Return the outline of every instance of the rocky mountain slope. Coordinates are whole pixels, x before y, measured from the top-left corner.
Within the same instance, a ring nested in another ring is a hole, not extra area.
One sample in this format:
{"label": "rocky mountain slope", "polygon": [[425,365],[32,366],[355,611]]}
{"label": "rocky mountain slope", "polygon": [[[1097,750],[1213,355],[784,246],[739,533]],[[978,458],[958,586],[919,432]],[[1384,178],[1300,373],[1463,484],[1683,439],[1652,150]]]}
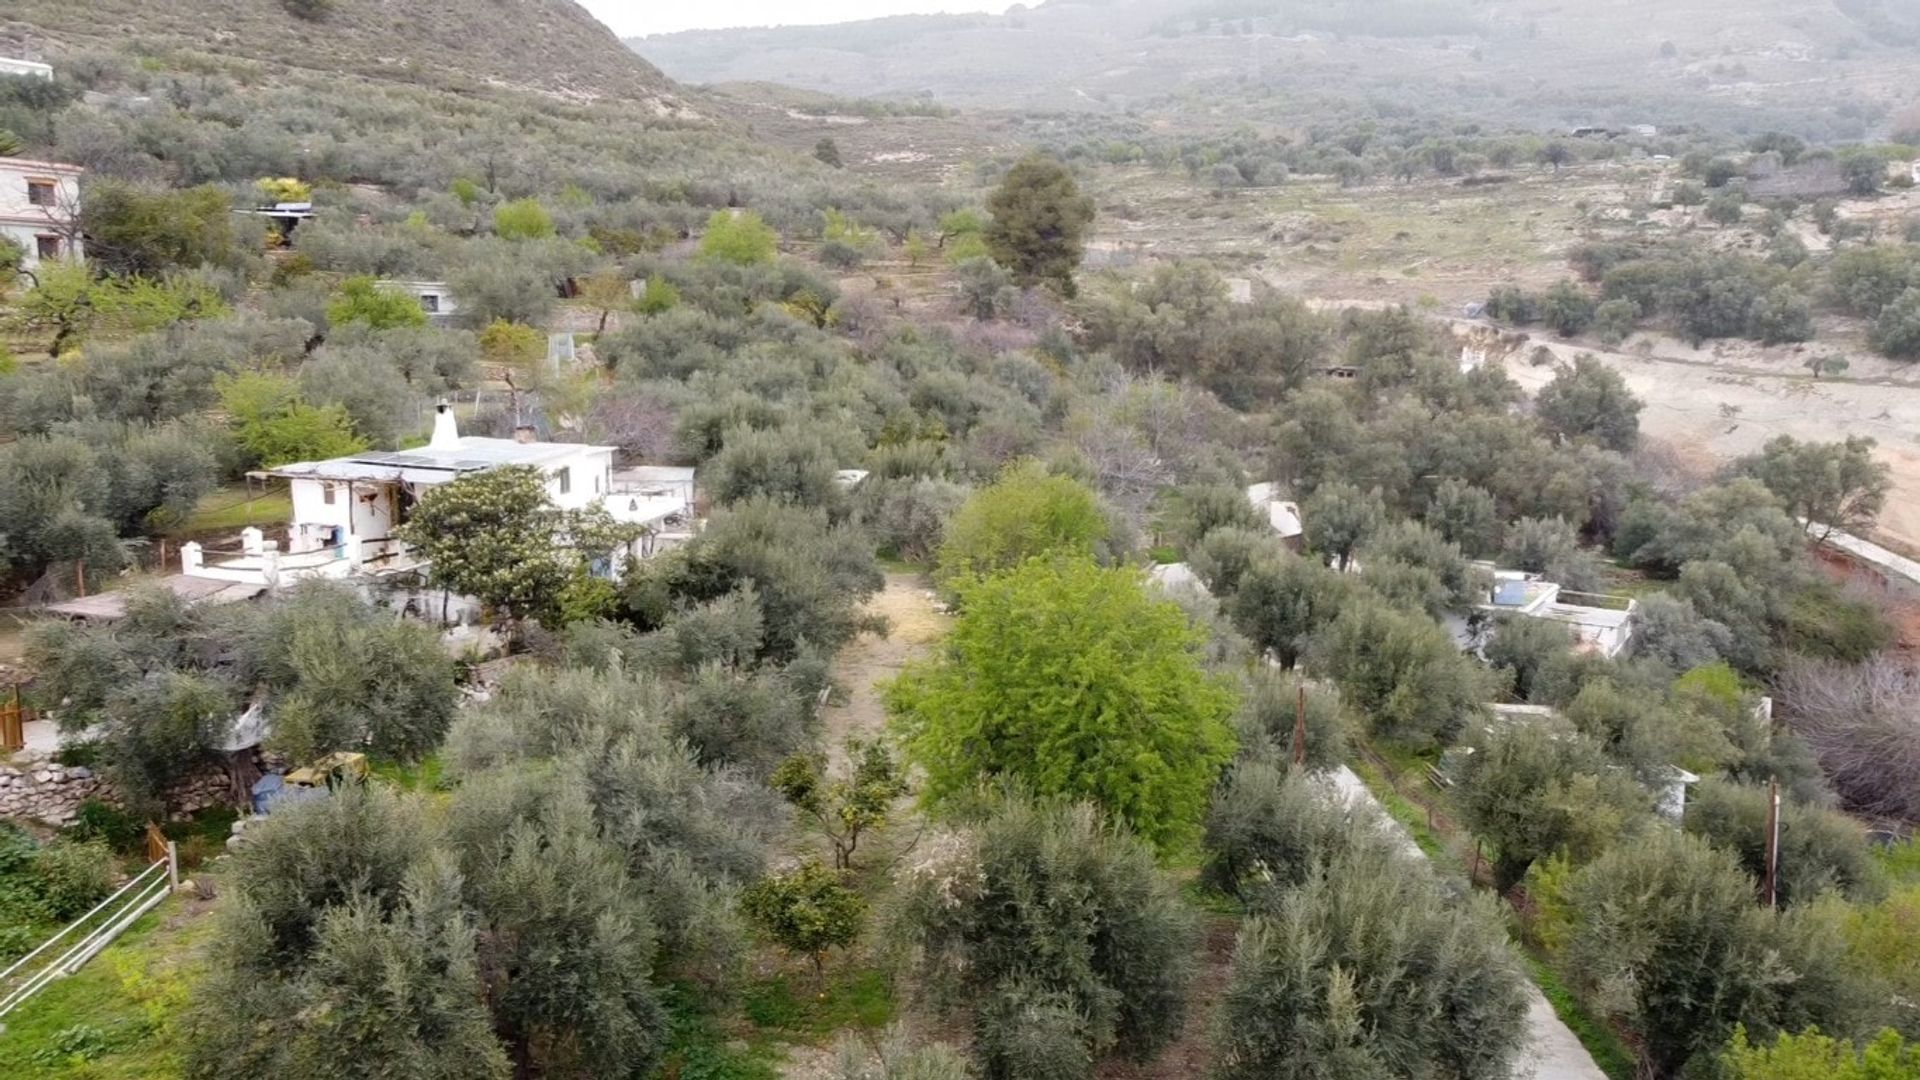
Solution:
{"label": "rocky mountain slope", "polygon": [[1817,137],[1858,138],[1915,97],[1920,81],[1920,16],[1894,0],[1493,0],[1051,0],[1034,8],[1017,5],[1003,16],[915,16],[831,26],[692,32],[629,41],[675,78],[689,82],[774,81],[842,95],[930,96],[956,105],[1122,113],[1179,101],[1183,108],[1258,114],[1264,101],[1298,113],[1305,98],[1367,98],[1406,107],[1447,109],[1461,116],[1551,126],[1603,123],[1705,124],[1789,127]]}
{"label": "rocky mountain slope", "polygon": [[257,62],[268,73],[283,67],[327,75],[416,82],[443,89],[515,88],[577,101],[622,99],[673,112],[686,104],[662,72],[624,48],[612,32],[571,0],[84,0],[13,0],[0,7],[0,54],[53,58],[93,49],[175,60],[186,53]]}

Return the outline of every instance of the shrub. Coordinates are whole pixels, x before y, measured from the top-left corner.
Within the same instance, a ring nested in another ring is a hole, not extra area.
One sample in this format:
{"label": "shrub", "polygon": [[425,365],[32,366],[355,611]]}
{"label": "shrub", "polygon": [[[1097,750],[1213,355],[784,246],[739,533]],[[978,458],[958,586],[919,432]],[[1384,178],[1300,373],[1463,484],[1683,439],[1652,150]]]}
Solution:
{"label": "shrub", "polygon": [[1350,849],[1315,867],[1296,888],[1271,888],[1236,940],[1230,978],[1220,1006],[1215,1060],[1222,1080],[1253,1080],[1273,1077],[1506,1076],[1527,1038],[1527,994],[1495,902],[1482,895],[1463,905],[1448,902],[1431,874],[1383,837],[1356,838]]}
{"label": "shrub", "polygon": [[770,262],[777,252],[778,236],[758,215],[751,212],[719,210],[710,216],[700,242],[700,253],[703,258],[743,266],[749,266]]}
{"label": "shrub", "polygon": [[544,239],[554,235],[555,229],[551,215],[537,199],[524,198],[504,203],[495,208],[493,215],[494,233],[502,238],[509,240],[527,240]]}
{"label": "shrub", "polygon": [[1056,554],[1092,556],[1109,534],[1108,521],[1096,493],[1070,477],[1051,475],[1037,463],[1024,463],[1008,468],[994,483],[974,493],[949,521],[940,551],[939,577],[950,584],[968,575],[983,575],[1015,567],[1031,558]]}
{"label": "shrub", "polygon": [[811,861],[790,872],[768,876],[746,890],[742,898],[743,910],[759,930],[788,951],[808,956],[815,970],[817,983],[822,977],[825,953],[832,948],[849,946],[857,939],[863,927],[867,911],[864,900],[841,882],[840,874]]}
{"label": "shrub", "polygon": [[[984,820],[964,833],[941,835],[901,881],[899,928],[918,948],[922,973],[953,1001],[984,1003],[976,1044],[990,1070],[1031,1062],[1063,1067],[1117,1050],[1143,1060],[1179,1032],[1192,968],[1195,924],[1172,882],[1157,869],[1150,849],[1085,804],[1073,805],[1011,794],[995,801]],[[1074,1054],[1069,1033],[1076,1031],[1081,1052]],[[993,1073],[1011,1080],[1027,1074]]]}
{"label": "shrub", "polygon": [[84,914],[113,891],[117,869],[111,850],[102,842],[61,840],[41,847],[33,857],[32,874],[41,907],[52,921],[64,923]]}
{"label": "shrub", "polygon": [[1357,816],[1318,786],[1305,772],[1269,762],[1253,761],[1237,764],[1214,792],[1206,823],[1203,845],[1207,855],[1201,878],[1211,888],[1247,899],[1263,893],[1271,883],[1284,887],[1299,884],[1347,844],[1350,834],[1377,824],[1364,815]]}

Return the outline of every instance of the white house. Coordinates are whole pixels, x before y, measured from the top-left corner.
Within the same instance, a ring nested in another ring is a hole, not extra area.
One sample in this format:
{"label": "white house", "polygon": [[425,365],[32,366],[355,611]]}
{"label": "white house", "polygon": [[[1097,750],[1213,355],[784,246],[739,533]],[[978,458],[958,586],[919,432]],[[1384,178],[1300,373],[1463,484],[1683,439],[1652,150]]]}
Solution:
{"label": "white house", "polygon": [[80,204],[79,180],[84,170],[78,166],[19,158],[0,158],[0,234],[20,245],[26,254],[22,264],[29,272],[48,260],[83,257],[78,216]]}
{"label": "white house", "polygon": [[383,290],[407,293],[415,298],[434,325],[447,325],[458,308],[452,292],[446,282],[415,280],[380,280],[376,286]]}
{"label": "white house", "polygon": [[463,476],[511,466],[532,466],[546,474],[548,498],[561,509],[576,510],[601,505],[618,522],[643,527],[642,536],[594,561],[595,573],[616,577],[628,556],[644,559],[691,536],[691,483],[640,488],[617,482],[613,467],[614,447],[534,441],[529,427],[512,439],[460,436],[449,404],[438,406],[432,439],[423,448],[393,452],[369,452],[321,461],[291,463],[253,475],[288,480],[293,509],[284,552],[255,529],[243,531],[240,557],[212,563],[198,544],[182,545],[182,568],[185,575],[276,587],[302,578],[394,577],[426,569],[394,534],[427,489]]}
{"label": "white house", "polygon": [[1266,519],[1273,530],[1281,539],[1296,549],[1300,546],[1303,529],[1303,521],[1298,504],[1278,498],[1278,486],[1269,481],[1248,486],[1245,493],[1251,506]]}
{"label": "white house", "polygon": [[31,60],[0,57],[0,75],[43,79],[50,81],[54,78],[54,71],[51,65]]}
{"label": "white house", "polygon": [[[1493,568],[1490,564],[1480,564],[1491,573],[1492,586],[1485,601],[1475,606],[1482,613],[1545,619],[1562,623],[1571,628],[1578,648],[1592,650],[1610,659],[1618,656],[1632,640],[1637,602],[1630,597],[1576,592],[1523,571]],[[1484,645],[1484,629],[1477,632],[1456,616],[1447,623],[1461,647],[1477,650]]]}

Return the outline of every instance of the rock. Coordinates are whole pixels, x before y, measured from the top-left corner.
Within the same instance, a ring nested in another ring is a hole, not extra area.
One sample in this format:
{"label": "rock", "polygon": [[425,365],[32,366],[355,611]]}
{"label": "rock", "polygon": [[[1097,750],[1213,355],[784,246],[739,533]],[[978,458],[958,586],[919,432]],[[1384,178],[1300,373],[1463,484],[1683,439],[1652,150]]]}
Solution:
{"label": "rock", "polygon": [[68,776],[73,779],[83,780],[91,778],[93,774],[89,768],[85,766],[77,766],[68,770]]}
{"label": "rock", "polygon": [[34,781],[39,784],[45,784],[50,782],[52,775],[50,771],[42,769],[33,773]]}
{"label": "rock", "polygon": [[173,891],[177,894],[188,895],[196,894],[197,890],[196,883],[191,879],[182,879]]}

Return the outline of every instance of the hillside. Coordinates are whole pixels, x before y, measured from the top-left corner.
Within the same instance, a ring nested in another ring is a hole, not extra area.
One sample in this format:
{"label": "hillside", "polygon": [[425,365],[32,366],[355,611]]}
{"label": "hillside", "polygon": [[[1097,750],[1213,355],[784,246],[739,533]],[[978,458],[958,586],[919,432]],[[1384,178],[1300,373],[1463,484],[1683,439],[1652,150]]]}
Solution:
{"label": "hillside", "polygon": [[773,81],[844,95],[925,96],[964,106],[1122,113],[1178,105],[1187,116],[1200,109],[1258,121],[1268,112],[1300,112],[1315,100],[1364,98],[1401,107],[1446,110],[1475,121],[1559,126],[1595,123],[1788,127],[1819,139],[1867,136],[1889,109],[1910,102],[1920,64],[1914,15],[1884,0],[1765,0],[1736,4],[1713,0],[1604,0],[1583,4],[1522,0],[1487,3],[1325,0],[1117,0],[1101,3],[1055,1],[998,15],[907,17],[831,26],[691,32],[628,41],[675,78],[688,82]]}
{"label": "hillside", "polygon": [[49,0],[15,0],[0,17],[0,49],[10,55],[51,56],[83,49],[106,49],[152,56],[199,53],[255,62],[267,69],[415,82],[456,90],[489,86],[531,90],[573,101],[616,99],[648,104],[661,111],[681,109],[683,101],[660,71],[622,47],[612,33],[572,0],[488,0],[484,4],[454,0],[331,0],[318,20],[299,19],[282,0],[94,0],[82,5]]}

